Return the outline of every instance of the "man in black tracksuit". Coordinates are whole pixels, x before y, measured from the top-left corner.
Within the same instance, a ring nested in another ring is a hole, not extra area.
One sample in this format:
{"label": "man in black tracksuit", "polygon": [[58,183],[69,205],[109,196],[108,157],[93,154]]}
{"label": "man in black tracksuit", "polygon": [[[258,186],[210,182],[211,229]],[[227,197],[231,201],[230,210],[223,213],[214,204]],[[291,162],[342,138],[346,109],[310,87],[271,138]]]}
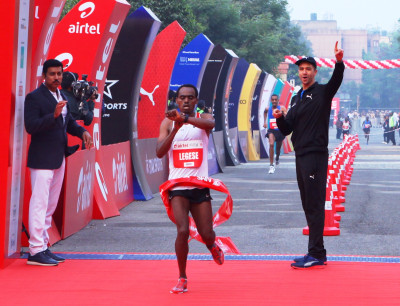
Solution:
{"label": "man in black tracksuit", "polygon": [[328,157],[328,141],[329,123],[331,108],[331,102],[341,84],[345,67],[342,61],[343,55],[343,50],[337,48],[336,41],[335,52],[336,62],[334,71],[328,84],[322,85],[315,82],[315,76],[317,72],[315,59],[311,57],[305,57],[296,62],[299,67],[299,75],[303,88],[292,98],[291,107],[285,117],[279,110],[275,110],[273,114],[277,119],[277,124],[280,131],[285,135],[293,133],[291,138],[296,156],[296,173],[302,204],[309,229],[309,237],[308,252],[305,256],[293,259],[296,261],[290,265],[294,268],[300,268],[323,267],[327,260],[323,240],[323,233],[325,217],[325,203]]}

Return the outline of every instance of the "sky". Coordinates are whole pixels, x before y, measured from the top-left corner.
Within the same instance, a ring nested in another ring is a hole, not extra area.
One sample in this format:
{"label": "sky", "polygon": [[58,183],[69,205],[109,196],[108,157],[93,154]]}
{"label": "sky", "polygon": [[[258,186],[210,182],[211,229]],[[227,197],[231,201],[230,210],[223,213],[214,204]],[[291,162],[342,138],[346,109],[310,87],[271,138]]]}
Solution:
{"label": "sky", "polygon": [[336,20],[340,29],[374,29],[379,28],[388,32],[392,32],[399,28],[400,23],[397,22],[400,17],[400,0],[381,0],[377,1],[367,0],[287,0],[288,4],[287,9],[292,20],[310,20],[310,13],[317,13],[317,20]]}

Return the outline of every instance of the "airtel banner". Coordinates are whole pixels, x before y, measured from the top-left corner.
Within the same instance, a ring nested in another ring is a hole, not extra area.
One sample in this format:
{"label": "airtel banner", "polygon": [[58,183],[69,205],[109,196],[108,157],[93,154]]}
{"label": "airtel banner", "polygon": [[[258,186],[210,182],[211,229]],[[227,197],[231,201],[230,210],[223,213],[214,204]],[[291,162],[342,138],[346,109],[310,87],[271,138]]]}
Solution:
{"label": "airtel banner", "polygon": [[[30,91],[36,89],[42,82],[42,76],[43,64],[47,57],[50,45],[55,28],[58,22],[66,0],[36,0],[34,4],[34,14],[32,40],[32,55],[30,83]],[[29,204],[31,193],[30,172],[26,170],[25,175],[24,202],[23,219],[24,226],[29,227]],[[53,239],[53,237],[60,237],[57,229],[54,225],[49,231],[50,241],[55,242],[60,239]],[[28,246],[28,242],[27,238],[24,234],[22,237],[22,245]],[[30,140],[30,135],[27,135],[26,152],[28,151]]]}
{"label": "airtel banner", "polygon": [[32,43],[32,53],[31,78],[31,90],[38,88],[42,81],[42,67],[44,62],[47,58],[48,52],[55,28],[58,22],[66,0],[35,0],[35,6],[34,27]]}
{"label": "airtel banner", "polygon": [[[130,7],[129,3],[123,0],[103,0],[100,6],[98,1],[80,1],[62,20],[57,26],[54,35],[53,41],[50,48],[49,57],[62,61],[66,70],[77,73],[81,76],[87,73],[89,81],[93,81],[98,88],[99,97],[95,102],[94,119],[90,128],[93,128],[94,149],[90,149],[90,154],[95,154],[95,162],[87,167],[95,172],[91,178],[94,180],[94,196],[95,204],[94,211],[100,212],[102,218],[120,215],[116,204],[113,200],[111,187],[113,183],[111,179],[103,173],[104,168],[112,169],[112,164],[105,163],[101,149],[101,137],[100,133],[101,127],[100,116],[102,108],[102,102],[103,90],[109,64],[114,46],[126,15]],[[77,190],[78,180],[73,180],[71,185],[64,185],[66,195]],[[67,172],[69,167],[68,159],[76,159],[82,156],[74,154],[67,159]],[[65,205],[75,205],[67,196]],[[82,158],[79,164],[84,165],[87,159]]]}

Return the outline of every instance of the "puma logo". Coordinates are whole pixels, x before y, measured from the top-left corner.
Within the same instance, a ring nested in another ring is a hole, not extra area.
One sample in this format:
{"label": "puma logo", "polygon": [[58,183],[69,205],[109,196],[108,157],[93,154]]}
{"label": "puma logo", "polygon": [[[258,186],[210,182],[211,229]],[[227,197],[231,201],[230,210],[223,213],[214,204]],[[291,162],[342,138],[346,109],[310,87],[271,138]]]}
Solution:
{"label": "puma logo", "polygon": [[306,95],[306,98],[310,98],[312,101],[312,94],[308,95]]}
{"label": "puma logo", "polygon": [[311,179],[315,179],[315,175],[314,174],[309,176]]}
{"label": "puma logo", "polygon": [[155,104],[153,95],[155,91],[159,86],[160,85],[156,85],[152,92],[150,93],[145,90],[146,89],[140,88],[140,94],[145,95],[143,96],[148,96],[149,100],[151,101],[153,106],[155,106]]}

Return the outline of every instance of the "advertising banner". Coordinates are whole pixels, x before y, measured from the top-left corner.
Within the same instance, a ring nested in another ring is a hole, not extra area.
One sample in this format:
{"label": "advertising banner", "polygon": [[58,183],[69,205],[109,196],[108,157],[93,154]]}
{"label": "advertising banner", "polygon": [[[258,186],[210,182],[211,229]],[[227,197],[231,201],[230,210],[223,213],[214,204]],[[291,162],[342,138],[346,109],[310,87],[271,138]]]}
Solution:
{"label": "advertising banner", "polygon": [[262,90],[266,81],[266,77],[267,73],[263,71],[262,71],[257,81],[257,83],[254,92],[252,104],[251,109],[251,124],[252,140],[254,144],[258,156],[260,156],[260,140],[259,119],[259,111],[263,112],[264,111],[260,109],[260,104],[262,92]]}
{"label": "advertising banner", "polygon": [[2,48],[13,47],[7,50],[8,56],[3,57],[6,70],[8,62],[11,66],[12,71],[6,76],[12,80],[12,85],[8,88],[3,86],[6,82],[1,86],[6,92],[11,90],[11,99],[5,100],[4,103],[11,107],[11,111],[10,116],[5,120],[9,120],[7,139],[3,146],[9,151],[6,154],[8,163],[7,178],[3,181],[7,187],[6,206],[6,234],[5,239],[6,257],[12,257],[19,256],[23,205],[26,167],[26,155],[27,151],[26,142],[26,133],[24,127],[24,105],[25,97],[30,90],[31,44],[33,25],[33,0],[15,2],[11,1],[9,9],[4,15],[8,14],[13,11],[15,19],[7,21],[11,23],[6,25],[2,28],[4,36],[6,31],[10,32],[9,40],[10,46],[2,46]]}
{"label": "advertising banner", "polygon": [[[161,22],[150,9],[142,6],[128,16],[125,21],[118,40],[118,46],[113,57],[113,62],[118,63],[114,71],[121,77],[109,78],[112,80],[118,80],[123,89],[119,94],[122,99],[129,99],[127,106],[128,116],[128,126],[123,128],[128,131],[128,136],[130,143],[131,157],[133,168],[134,200],[146,200],[153,197],[153,193],[149,186],[146,177],[146,173],[142,165],[142,156],[139,148],[143,148],[143,144],[139,144],[138,110],[141,105],[141,86],[145,69],[153,43],[155,39],[160,26]],[[155,90],[153,94],[158,94]],[[147,101],[144,103],[151,103]]]}
{"label": "advertising banner", "polygon": [[55,29],[60,17],[66,1],[64,0],[35,0],[33,33],[32,46],[31,82],[30,84],[31,90],[37,88],[42,82],[42,76],[43,64],[47,57],[49,49]]}
{"label": "advertising banner", "polygon": [[[237,55],[233,51],[228,49],[219,76],[216,91],[216,95],[213,112],[215,120],[215,126],[214,131],[216,143],[219,143],[220,132],[222,131],[223,147],[216,147],[219,160],[219,162],[223,169],[226,165],[238,165],[239,161],[235,154],[233,145],[229,136],[228,113],[229,98],[231,90],[231,86],[233,75],[239,59]],[[224,152],[224,156],[222,156],[222,151]]]}
{"label": "advertising banner", "polygon": [[209,58],[214,45],[204,34],[199,34],[188,44],[179,53],[176,59],[169,88],[175,91],[183,84],[193,84],[199,89],[202,81],[204,72]]}
{"label": "advertising banner", "polygon": [[[286,81],[284,85],[284,90],[283,88],[280,101],[280,105],[282,105],[287,109],[288,109],[293,93],[294,89],[289,82]],[[293,151],[293,147],[290,140],[290,135],[289,135],[284,139],[282,148],[285,154],[289,153],[289,152]]]}
{"label": "advertising banner", "polygon": [[[42,76],[43,64],[47,57],[54,31],[61,15],[62,10],[65,4],[65,0],[35,0],[34,6],[33,29],[31,48],[32,60],[31,64],[30,91],[36,89],[43,81]],[[23,222],[24,226],[28,226],[29,210],[29,202],[31,194],[30,176],[30,172],[26,170],[25,175],[24,202]],[[28,246],[28,239],[24,234],[22,237],[22,245]],[[29,148],[30,140],[30,135],[27,135],[26,150]],[[55,234],[59,237],[59,232]]]}
{"label": "advertising banner", "polygon": [[[229,137],[232,144],[234,153],[237,159],[240,161],[246,162],[243,156],[240,157],[239,143],[238,124],[238,112],[242,88],[247,72],[249,68],[249,63],[245,60],[241,58],[238,62],[234,73],[231,85],[231,91],[229,96],[228,111]],[[243,144],[243,148],[247,148],[247,139]]]}
{"label": "advertising banner", "polygon": [[[94,169],[94,174],[91,178],[94,185],[94,202],[92,201],[94,217],[103,218],[119,215],[118,208],[112,193],[114,181],[111,177],[104,175],[104,168],[112,168],[112,164],[106,164],[103,157],[101,141],[101,125],[100,116],[102,112],[104,85],[112,53],[124,20],[130,6],[125,0],[103,0],[100,6],[98,2],[82,0],[66,15],[56,27],[49,53],[49,58],[55,58],[63,62],[65,71],[76,72],[81,76],[84,74],[88,75],[87,80],[92,82],[98,89],[98,97],[95,101],[94,118],[91,126],[85,128],[93,131],[94,148],[87,153],[95,155],[95,159],[89,158],[94,163],[90,165],[90,169]],[[78,190],[78,181],[74,180],[71,186],[67,185],[63,186],[67,195]],[[82,157],[81,165],[86,164],[88,156],[78,155]],[[76,206],[67,198],[68,203],[63,204]],[[80,215],[85,220],[85,214]]]}
{"label": "advertising banner", "polygon": [[66,159],[66,168],[64,180],[64,186],[77,186],[77,190],[70,190],[62,195],[63,199],[61,203],[63,211],[62,216],[61,238],[64,239],[82,229],[92,220],[93,208],[92,202],[93,194],[93,182],[95,158],[94,154],[91,154],[89,150],[80,150]]}
{"label": "advertising banner", "polygon": [[259,156],[255,147],[252,136],[251,125],[251,114],[252,104],[255,88],[258,80],[261,73],[261,70],[256,64],[252,63],[249,67],[244,80],[240,97],[238,111],[238,120],[239,142],[240,146],[239,151],[241,150],[244,158],[243,162],[247,162],[249,160],[259,160]]}
{"label": "advertising banner", "polygon": [[259,107],[258,119],[259,123],[260,139],[260,158],[268,158],[269,144],[267,137],[266,139],[267,128],[264,127],[265,120],[264,113],[265,109],[270,106],[271,96],[277,81],[275,77],[271,74],[267,74],[265,78],[266,79],[263,86],[261,93]]}
{"label": "advertising banner", "polygon": [[[199,99],[205,101],[206,108],[212,109],[214,116],[214,106],[216,95],[216,91],[217,83],[219,78],[223,63],[227,54],[226,50],[220,45],[216,45],[213,49],[207,64],[203,77],[201,84],[199,95]],[[209,153],[218,163],[218,167],[211,169],[210,166],[210,160],[209,163],[209,175],[212,175],[221,171],[223,166],[225,165],[225,151],[223,150],[224,146],[222,133],[222,129],[217,132],[214,128],[213,134],[221,134],[213,138],[214,148],[209,145]]]}
{"label": "advertising banner", "polygon": [[168,94],[172,71],[180,48],[186,33],[176,20],[158,34],[153,43],[147,62],[140,89],[140,99],[137,110],[137,126],[138,138],[132,154],[138,157],[134,166],[135,172],[144,174],[143,180],[141,180],[141,187],[146,186],[143,190],[149,190],[151,195],[158,192],[160,185],[168,179],[168,172],[169,174],[167,155],[160,159],[156,155],[156,147],[159,134],[159,128],[164,118],[167,107]]}

